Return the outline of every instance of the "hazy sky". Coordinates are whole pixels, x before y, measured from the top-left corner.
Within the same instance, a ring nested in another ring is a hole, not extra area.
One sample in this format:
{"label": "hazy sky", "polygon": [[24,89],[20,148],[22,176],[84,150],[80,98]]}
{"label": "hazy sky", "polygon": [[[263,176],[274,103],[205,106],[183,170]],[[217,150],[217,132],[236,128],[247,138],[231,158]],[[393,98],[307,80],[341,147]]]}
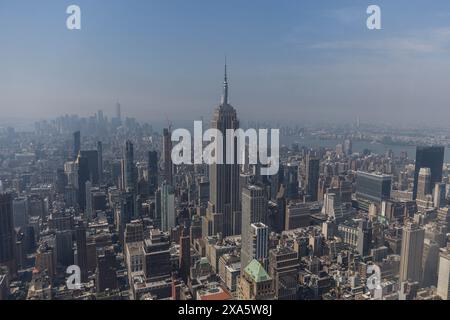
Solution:
{"label": "hazy sky", "polygon": [[[109,117],[113,114],[116,101],[122,103],[124,115],[157,121],[168,117],[173,120],[199,119],[202,114],[209,119],[214,107],[219,103],[223,78],[223,62],[225,53],[229,59],[230,101],[238,110],[239,118],[281,121],[341,121],[359,116],[361,120],[394,123],[421,122],[446,124],[450,116],[450,0],[419,1],[409,0],[372,1],[274,0],[44,0],[37,1],[0,0],[0,113],[2,118],[46,118],[68,113],[88,115],[101,108]],[[71,4],[80,5],[82,12],[82,31],[66,30],[66,7]],[[366,28],[366,9],[369,4],[378,4],[382,10],[382,30],[371,31]]]}

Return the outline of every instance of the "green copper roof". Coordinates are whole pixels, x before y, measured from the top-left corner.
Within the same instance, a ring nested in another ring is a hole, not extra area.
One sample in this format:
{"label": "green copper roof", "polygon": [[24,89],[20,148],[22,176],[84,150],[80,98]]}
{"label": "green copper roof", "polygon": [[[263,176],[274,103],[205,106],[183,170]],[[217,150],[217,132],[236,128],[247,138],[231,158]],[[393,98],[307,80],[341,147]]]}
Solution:
{"label": "green copper roof", "polygon": [[244,270],[255,282],[260,282],[265,281],[270,279],[269,275],[267,273],[264,268],[257,260],[253,259]]}

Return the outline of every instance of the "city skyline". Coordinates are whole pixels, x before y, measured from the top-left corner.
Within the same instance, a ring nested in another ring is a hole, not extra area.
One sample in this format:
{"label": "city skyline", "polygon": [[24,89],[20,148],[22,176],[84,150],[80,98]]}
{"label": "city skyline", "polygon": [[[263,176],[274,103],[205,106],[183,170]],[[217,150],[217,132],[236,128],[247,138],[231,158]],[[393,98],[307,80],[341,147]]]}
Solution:
{"label": "city skyline", "polygon": [[197,316],[268,316],[283,311],[274,300],[307,301],[450,300],[450,138],[449,117],[450,49],[450,4],[379,0],[376,5],[348,0],[323,2],[284,0],[237,1],[125,0],[71,2],[52,0],[29,3],[0,0],[0,43],[6,44],[0,54],[0,300],[110,300],[167,301],[163,312]]}
{"label": "city skyline", "polygon": [[[353,1],[316,3],[309,1],[282,1],[275,4],[268,0],[255,3],[202,1],[187,4],[180,1],[137,1],[130,5],[122,1],[98,2],[78,1],[82,14],[82,30],[69,31],[65,27],[67,1],[48,0],[37,3],[18,1],[0,3],[0,39],[6,44],[0,55],[4,71],[0,77],[0,104],[6,111],[2,118],[16,121],[47,118],[55,114],[78,113],[85,116],[90,114],[92,109],[112,110],[118,100],[127,111],[127,116],[162,122],[167,118],[177,121],[211,115],[210,105],[217,102],[219,77],[224,55],[228,56],[234,90],[229,101],[240,106],[241,118],[287,122],[294,118],[304,122],[330,122],[347,123],[357,115],[367,122],[384,123],[427,123],[431,125],[444,124],[450,98],[445,86],[450,73],[447,55],[450,45],[450,26],[445,12],[450,10],[450,3],[435,0],[432,4],[402,1],[378,1],[382,14],[382,30],[368,30],[365,25],[367,3]],[[283,112],[273,113],[275,107]]]}

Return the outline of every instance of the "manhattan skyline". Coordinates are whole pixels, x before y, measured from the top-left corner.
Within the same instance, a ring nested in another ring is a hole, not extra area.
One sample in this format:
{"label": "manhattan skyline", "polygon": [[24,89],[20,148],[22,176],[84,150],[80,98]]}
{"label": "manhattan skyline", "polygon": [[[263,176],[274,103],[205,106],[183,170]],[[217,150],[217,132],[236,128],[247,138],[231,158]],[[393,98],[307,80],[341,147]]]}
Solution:
{"label": "manhattan skyline", "polygon": [[219,103],[220,90],[216,84],[220,81],[223,58],[227,54],[233,89],[230,102],[239,106],[241,119],[280,122],[328,122],[347,123],[357,115],[368,122],[404,125],[412,123],[443,125],[446,121],[450,96],[445,85],[449,81],[450,66],[447,56],[450,43],[449,3],[435,0],[432,4],[416,1],[378,1],[382,14],[382,29],[373,31],[366,28],[366,1],[315,2],[310,1],[261,1],[244,3],[240,1],[199,1],[186,3],[182,1],[112,1],[104,2],[76,1],[82,12],[82,30],[70,31],[65,28],[66,8],[72,1],[48,1],[32,3],[24,1],[0,1],[0,39],[4,45],[0,53],[0,104],[2,108],[2,126],[11,121],[39,120],[59,115],[76,113],[87,116],[100,109],[111,115],[116,102],[120,102],[130,117],[162,123],[169,117],[173,122],[212,117],[210,106]]}

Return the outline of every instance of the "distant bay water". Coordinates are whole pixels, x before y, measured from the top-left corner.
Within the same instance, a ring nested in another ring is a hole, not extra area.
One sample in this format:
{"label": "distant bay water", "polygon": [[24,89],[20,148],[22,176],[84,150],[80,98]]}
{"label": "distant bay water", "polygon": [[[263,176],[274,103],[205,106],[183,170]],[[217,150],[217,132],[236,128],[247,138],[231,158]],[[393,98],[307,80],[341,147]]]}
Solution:
{"label": "distant bay water", "polygon": [[[380,154],[384,154],[387,150],[392,150],[395,156],[399,156],[402,151],[406,151],[409,159],[415,159],[416,150],[416,146],[402,145],[375,143],[364,141],[357,141],[353,140],[352,143],[353,148],[353,152],[361,153],[365,149],[369,149],[373,153]],[[317,148],[321,147],[326,148],[335,149],[337,144],[342,144],[344,140],[336,139],[328,139],[306,138],[302,138],[294,136],[284,136],[280,138],[282,143],[289,146],[293,143],[297,143],[301,146],[304,146],[310,148]],[[450,148],[445,148],[444,162],[450,163]]]}

